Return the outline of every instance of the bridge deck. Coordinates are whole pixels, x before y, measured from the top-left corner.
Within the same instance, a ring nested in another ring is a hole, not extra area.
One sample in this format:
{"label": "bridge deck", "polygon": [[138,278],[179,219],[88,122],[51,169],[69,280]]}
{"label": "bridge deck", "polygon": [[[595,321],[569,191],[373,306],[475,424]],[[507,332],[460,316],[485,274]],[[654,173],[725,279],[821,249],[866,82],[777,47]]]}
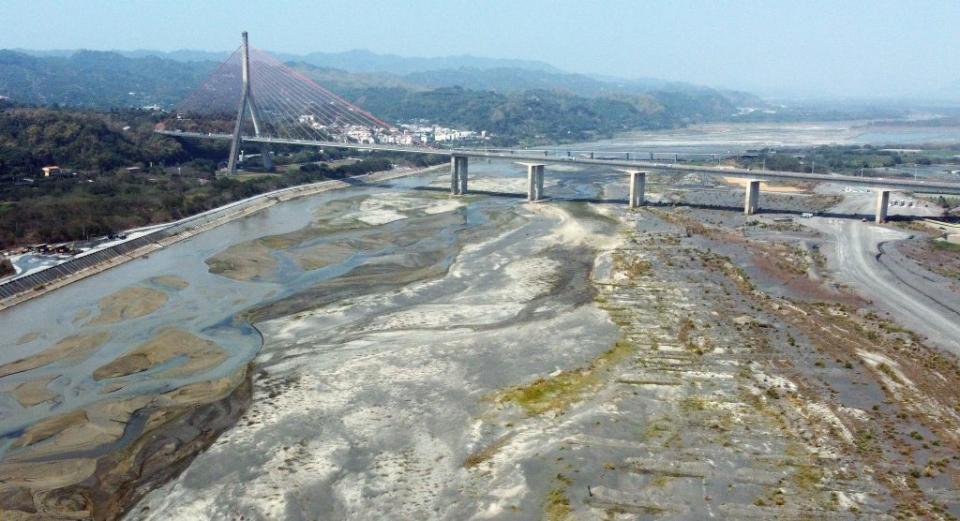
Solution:
{"label": "bridge deck", "polygon": [[[552,155],[547,151],[534,152],[529,150],[479,149],[453,149],[417,148],[378,144],[360,144],[265,137],[242,137],[244,142],[295,145],[437,155],[512,160],[556,164],[580,164],[611,167],[620,169],[627,168],[645,169],[688,173],[693,172],[716,176],[732,176],[763,180],[778,180],[827,182],[876,188],[960,195],[960,183],[902,179],[788,172],[694,165],[623,159],[597,159],[575,156],[566,156],[566,150],[560,148]],[[157,130],[161,134],[176,137],[205,139],[230,140],[231,134],[208,134]],[[604,154],[596,151],[595,155]]]}

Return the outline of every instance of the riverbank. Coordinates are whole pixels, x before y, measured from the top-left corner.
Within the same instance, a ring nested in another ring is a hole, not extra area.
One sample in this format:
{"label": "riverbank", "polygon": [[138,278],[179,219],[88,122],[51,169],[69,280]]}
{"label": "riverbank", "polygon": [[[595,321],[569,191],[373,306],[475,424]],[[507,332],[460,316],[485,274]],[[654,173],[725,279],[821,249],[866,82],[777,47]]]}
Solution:
{"label": "riverbank", "polygon": [[[347,180],[331,180],[287,188],[262,194],[187,218],[169,225],[185,225],[195,220],[213,217],[195,227],[189,227],[178,233],[164,237],[154,242],[146,241],[144,245],[119,255],[114,255],[76,270],[66,270],[53,266],[41,272],[30,275],[40,277],[48,273],[51,274],[29,289],[18,292],[9,297],[0,299],[0,311],[114,267],[134,259],[143,257],[165,247],[230,222],[263,210],[281,202],[329,191],[354,186],[356,182],[373,183],[391,180],[400,177],[427,173],[444,168],[447,165],[442,164],[422,169],[399,172],[388,171],[352,177]],[[17,284],[17,278],[6,282],[12,285]]]}
{"label": "riverbank", "polygon": [[[52,318],[63,308],[66,315],[51,321],[61,326],[55,327],[28,310],[38,301],[0,311],[9,328],[4,328],[4,341],[10,345],[0,356],[0,519],[115,519],[151,489],[176,476],[198,454],[209,448],[220,434],[234,424],[250,404],[253,370],[249,362],[263,342],[257,329],[238,318],[218,319],[218,301],[190,275],[189,262],[185,257],[179,270],[154,272],[155,268],[144,268],[150,277],[131,284],[121,272],[137,271],[131,255],[116,263],[102,266],[58,286],[64,296],[53,302],[48,294],[42,310]],[[139,257],[146,259],[172,255],[167,248],[231,222],[268,218],[265,210],[282,202],[296,206],[306,204],[293,201],[357,185],[378,191],[378,183],[439,170],[441,166],[415,171],[385,172],[346,181],[325,182],[269,195],[203,228],[174,237]],[[114,267],[120,280],[100,279],[106,294],[87,303],[75,290],[88,284],[80,280]],[[212,317],[194,326],[190,317],[199,306]],[[234,296],[224,295],[228,309],[239,311],[245,304]],[[261,302],[269,292],[247,290],[250,304]],[[202,261],[192,266],[205,272]],[[290,209],[270,211],[283,215]],[[335,203],[327,210],[336,213]]]}
{"label": "riverbank", "polygon": [[[458,213],[466,226],[453,238],[432,229],[430,219],[406,219],[400,233],[372,233],[362,243],[393,246],[385,257],[368,258],[326,282],[252,310],[265,336],[252,405],[241,422],[175,480],[148,495],[127,517],[133,521],[176,518],[315,519],[374,518],[386,511],[404,519],[616,519],[638,513],[674,518],[841,519],[955,515],[959,506],[947,491],[957,477],[955,422],[949,407],[955,402],[956,362],[877,314],[850,289],[836,288],[834,275],[793,243],[823,240],[801,222],[769,228],[738,212],[691,208],[626,209],[624,205],[563,201],[625,191],[622,176],[572,172],[553,175],[550,203],[492,205],[509,198],[469,195]],[[255,261],[270,247],[283,251],[276,259],[337,260],[344,252],[325,247],[325,236],[344,244],[334,218],[292,234],[256,239],[217,258],[229,276],[270,281],[274,270]],[[476,182],[506,186],[520,178],[502,179],[479,164],[470,168]],[[416,194],[391,194],[376,201],[390,209],[408,206]],[[768,207],[811,202],[771,193]],[[665,185],[652,175],[647,188],[660,196]],[[368,201],[357,201],[342,211],[349,216]],[[463,244],[421,242],[427,235]]]}
{"label": "riverbank", "polygon": [[[550,176],[550,202],[523,205],[516,196],[478,193],[450,198],[447,175],[412,178],[292,201],[189,239],[102,277],[63,288],[63,299],[45,298],[13,308],[12,352],[42,354],[42,347],[59,346],[72,360],[43,365],[0,351],[0,367],[31,368],[1,381],[13,388],[0,404],[25,417],[49,403],[50,427],[17,442],[36,421],[0,422],[16,447],[0,445],[12,459],[62,448],[61,438],[43,436],[81,414],[99,420],[106,404],[196,388],[212,401],[219,396],[208,386],[253,365],[250,404],[237,421],[177,475],[132,505],[125,519],[371,519],[387,511],[402,519],[600,519],[655,512],[679,519],[780,518],[932,517],[930,512],[960,513],[960,505],[945,491],[959,476],[956,463],[956,361],[858,295],[860,282],[839,286],[847,267],[834,263],[827,236],[811,229],[807,219],[791,221],[773,208],[808,211],[830,201],[792,194],[768,194],[762,216],[694,206],[706,193],[723,207],[742,200],[743,194],[650,174],[647,187],[651,200],[676,199],[677,205],[629,209],[619,199],[628,189],[622,173],[571,166]],[[523,193],[523,171],[515,164],[477,161],[471,165],[471,186]],[[113,454],[111,439],[96,446]]]}

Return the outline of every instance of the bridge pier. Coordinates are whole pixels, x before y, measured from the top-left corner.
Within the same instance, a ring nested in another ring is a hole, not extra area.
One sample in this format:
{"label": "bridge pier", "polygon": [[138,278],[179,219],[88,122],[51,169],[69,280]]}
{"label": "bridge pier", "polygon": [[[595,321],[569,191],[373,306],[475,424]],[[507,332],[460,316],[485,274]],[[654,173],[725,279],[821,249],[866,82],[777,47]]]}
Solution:
{"label": "bridge pier", "polygon": [[528,188],[528,202],[535,202],[543,199],[544,183],[544,164],[536,163],[520,163],[527,166]]}
{"label": "bridge pier", "polygon": [[636,208],[644,205],[644,199],[646,171],[629,171],[630,180],[629,199],[629,208]]}
{"label": "bridge pier", "polygon": [[629,197],[628,204],[629,208],[636,208],[644,205],[644,199],[646,171],[631,169],[621,169],[620,171],[629,174]]}
{"label": "bridge pier", "polygon": [[273,171],[273,163],[271,155],[272,151],[271,147],[267,144],[263,143],[260,147],[262,165],[267,172]]}
{"label": "bridge pier", "polygon": [[744,215],[752,215],[759,210],[760,180],[749,180],[745,192],[745,200]]}
{"label": "bridge pier", "polygon": [[887,218],[888,207],[890,192],[890,190],[884,190],[882,189],[877,191],[877,196],[875,217],[875,221],[877,224],[881,224],[885,222]]}
{"label": "bridge pier", "polygon": [[466,195],[468,187],[468,156],[453,155],[451,158],[451,195]]}

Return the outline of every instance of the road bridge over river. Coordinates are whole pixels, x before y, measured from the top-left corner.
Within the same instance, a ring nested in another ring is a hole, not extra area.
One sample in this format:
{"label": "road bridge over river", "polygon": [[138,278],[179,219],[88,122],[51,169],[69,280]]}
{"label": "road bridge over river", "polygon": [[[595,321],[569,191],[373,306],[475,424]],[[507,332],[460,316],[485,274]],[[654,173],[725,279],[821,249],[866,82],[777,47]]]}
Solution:
{"label": "road bridge over river", "polygon": [[[960,183],[933,181],[742,169],[717,166],[662,162],[640,159],[642,154],[626,152],[617,153],[556,148],[544,150],[472,148],[439,148],[413,145],[412,137],[343,99],[264,52],[251,48],[244,32],[241,47],[200,87],[177,107],[175,119],[156,128],[159,134],[185,139],[228,140],[231,144],[228,169],[231,174],[236,172],[241,145],[248,142],[259,146],[264,167],[272,167],[271,148],[277,145],[350,149],[450,156],[450,185],[453,196],[468,193],[468,167],[470,158],[517,161],[527,168],[529,201],[544,199],[543,178],[548,164],[581,164],[616,169],[630,176],[630,206],[643,205],[646,174],[651,171],[739,177],[748,179],[743,210],[749,215],[759,210],[760,181],[827,182],[867,187],[877,191],[876,222],[885,221],[891,190],[960,195]],[[221,120],[233,110],[237,110],[232,133],[215,130],[206,133],[199,128],[212,114]]]}
{"label": "road bridge over river", "polygon": [[[745,212],[751,214],[759,209],[760,181],[828,182],[851,186],[860,186],[877,190],[878,203],[877,222],[885,220],[890,190],[898,190],[925,193],[960,195],[960,183],[892,178],[870,177],[760,170],[631,159],[639,154],[582,151],[571,151],[561,148],[534,150],[529,149],[443,148],[413,147],[382,144],[367,144],[257,136],[241,136],[241,141],[269,145],[287,145],[450,156],[451,160],[451,193],[455,195],[466,194],[468,189],[468,158],[508,160],[524,164],[528,169],[528,200],[535,201],[544,197],[541,189],[537,194],[536,186],[541,186],[546,164],[574,164],[606,167],[622,171],[631,176],[631,189],[638,197],[633,205],[643,204],[643,181],[648,171],[673,172],[681,174],[696,173],[711,176],[740,177],[750,179],[745,196]],[[234,139],[231,134],[200,133],[158,130],[160,134],[182,138],[223,140],[228,141]]]}

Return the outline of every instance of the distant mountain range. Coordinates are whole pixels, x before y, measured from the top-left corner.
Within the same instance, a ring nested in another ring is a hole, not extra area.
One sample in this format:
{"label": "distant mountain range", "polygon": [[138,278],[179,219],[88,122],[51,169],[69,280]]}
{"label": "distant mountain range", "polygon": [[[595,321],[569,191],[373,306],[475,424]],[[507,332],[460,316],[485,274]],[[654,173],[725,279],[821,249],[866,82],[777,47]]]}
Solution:
{"label": "distant mountain range", "polygon": [[[87,106],[157,104],[168,106],[177,101],[176,95],[188,92],[202,80],[202,76],[228,57],[228,53],[186,50],[166,52],[146,50],[108,52],[55,50],[49,51],[14,50],[0,52],[0,94],[29,103],[56,103]],[[278,55],[283,61],[326,71],[323,76],[333,83],[365,83],[369,86],[419,88],[462,87],[466,89],[506,93],[530,90],[553,90],[581,96],[633,95],[656,91],[695,93],[718,92],[705,87],[656,79],[639,79],[603,78],[565,72],[544,62],[462,56],[420,58],[383,55],[358,50],[339,53],[313,53],[305,55]],[[759,99],[742,93],[724,93],[751,103],[760,103]]]}
{"label": "distant mountain range", "polygon": [[[632,80],[594,77],[564,72],[545,63],[460,56],[439,58],[408,58],[357,51],[342,53],[314,53],[302,56],[279,56],[328,88],[383,118],[395,121],[427,119],[436,123],[494,132],[501,136],[537,136],[543,139],[582,139],[635,128],[658,128],[738,117],[741,107],[763,107],[763,100],[747,93],[720,91],[690,84],[653,79]],[[88,51],[0,51],[0,94],[17,103],[107,109],[158,105],[169,110],[193,91],[229,55],[199,51],[177,51],[166,53],[145,50],[118,52]]]}
{"label": "distant mountain range", "polygon": [[[446,69],[469,68],[481,69],[510,68],[556,73],[563,71],[544,62],[528,60],[488,58],[468,55],[437,57],[406,57],[395,55],[374,53],[366,50],[352,50],[343,52],[331,53],[317,52],[301,55],[286,53],[273,53],[277,58],[285,61],[302,62],[321,67],[334,68],[350,72],[367,73],[375,72],[402,75],[417,72]],[[158,57],[183,62],[212,61],[221,62],[227,59],[231,53],[193,50],[157,51],[153,50],[140,50],[126,51],[118,50],[113,52],[129,58]],[[41,51],[25,49],[13,49],[14,51],[39,57],[68,57],[79,51],[71,50],[49,50]]]}
{"label": "distant mountain range", "polygon": [[[569,73],[544,62],[527,60],[488,58],[466,55],[424,58],[372,53],[366,49],[333,53],[316,52],[303,55],[284,53],[275,54],[280,59],[289,63],[297,63],[352,73],[374,75],[370,78],[382,78],[389,84],[397,82],[436,88],[458,86],[470,89],[506,92],[536,89],[561,90],[580,95],[592,96],[644,92],[659,90],[688,92],[710,90],[706,87],[685,83],[652,78],[630,79]],[[191,50],[162,51],[146,50],[106,52],[129,58],[139,59],[152,57],[186,63],[205,62],[223,62],[231,53]],[[42,51],[16,49],[12,51],[39,58],[70,58],[77,54],[89,54],[95,51],[53,50]]]}
{"label": "distant mountain range", "polygon": [[172,106],[203,81],[215,67],[216,62],[180,62],[157,57],[127,58],[116,53],[92,51],[78,51],[71,54],[50,53],[45,56],[36,56],[14,51],[0,50],[0,95],[20,103],[44,105],[61,105],[102,109],[150,105]]}
{"label": "distant mountain range", "polygon": [[525,60],[488,58],[466,55],[424,58],[420,57],[405,57],[394,55],[383,55],[364,50],[353,50],[344,52],[334,53],[315,52],[306,55],[278,54],[278,57],[286,61],[301,61],[315,66],[333,68],[351,72],[369,73],[378,72],[402,75],[426,71],[466,68],[477,69],[497,69],[501,68],[518,69],[551,73],[559,73],[563,71],[544,62]]}

